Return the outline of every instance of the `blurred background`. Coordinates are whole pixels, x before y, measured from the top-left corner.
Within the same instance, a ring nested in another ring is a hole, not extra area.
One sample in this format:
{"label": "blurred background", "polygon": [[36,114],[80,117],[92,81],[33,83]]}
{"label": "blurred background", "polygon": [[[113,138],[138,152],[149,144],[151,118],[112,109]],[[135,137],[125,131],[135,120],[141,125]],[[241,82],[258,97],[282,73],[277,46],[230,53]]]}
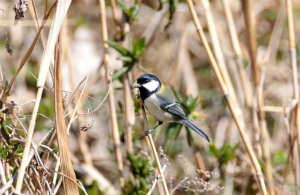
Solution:
{"label": "blurred background", "polygon": [[[154,141],[162,166],[167,165],[164,173],[170,194],[263,194],[258,184],[257,176],[235,122],[229,109],[218,79],[215,74],[202,41],[198,36],[187,2],[177,0],[105,1],[108,38],[108,50],[104,48],[103,31],[98,0],[73,0],[62,24],[60,35],[62,55],[62,94],[66,125],[71,124],[68,140],[70,154],[76,177],[83,185],[87,194],[147,194],[155,181],[157,165],[143,135],[148,127],[144,122],[140,105],[135,96],[138,92],[132,87],[140,75],[150,73],[155,75],[172,90],[178,101],[183,107],[189,118],[209,135],[211,142],[207,142],[201,137],[190,130],[177,124],[164,124],[152,133]],[[252,1],[228,0],[194,0],[194,6],[204,33],[213,53],[230,93],[229,98],[241,109],[235,109],[245,127],[246,138],[251,145],[262,171],[268,194],[299,194],[300,183],[297,132],[297,101],[299,97],[296,90],[298,84],[297,67],[292,68],[291,51],[296,51],[298,59],[300,26],[300,5],[298,1],[270,0]],[[2,129],[7,128],[11,137],[16,135],[27,138],[23,128],[28,129],[37,91],[37,79],[43,54],[47,41],[54,11],[51,12],[37,41],[33,43],[43,18],[46,8],[48,11],[55,1],[29,0],[1,1],[0,57],[2,81],[1,93],[5,92],[23,60],[25,62],[9,91],[9,95],[1,98],[3,109],[12,104],[12,111],[1,113]],[[55,127],[54,80],[54,59],[51,63],[38,112],[33,141],[39,144]],[[4,140],[0,145],[0,155],[7,182],[18,168],[24,147],[6,145]],[[40,165],[35,156],[30,164],[27,181],[33,184],[23,188],[24,194],[30,194],[30,190],[36,194],[50,194],[45,179],[52,186],[54,171],[48,175],[40,173],[39,177],[31,177],[33,170]],[[55,141],[48,145],[52,153],[44,163],[47,168],[55,170],[58,152],[58,145]],[[294,26],[295,40],[290,40],[286,2],[292,3],[292,22]],[[50,193],[64,194],[59,174],[56,184],[58,191],[54,190]],[[164,194],[160,178],[152,194]],[[248,26],[249,18],[244,16],[250,8],[255,24]],[[109,104],[108,94],[114,94],[115,111]],[[259,71],[259,82],[254,82],[253,65]],[[117,129],[113,129],[111,111],[116,113]],[[147,113],[150,128],[157,124],[154,118]],[[16,18],[14,7],[19,11],[23,7],[24,14]],[[38,154],[42,157],[46,147],[39,147]],[[38,180],[42,181],[44,192],[41,186],[37,187]],[[252,27],[254,39],[249,38]],[[251,59],[256,59],[256,65],[251,64]],[[125,183],[120,185],[121,174]],[[7,139],[2,131],[1,139]],[[122,161],[116,156],[120,152]],[[15,184],[8,191],[13,192]],[[108,79],[105,70],[108,66]],[[28,53],[32,44],[34,49]],[[107,52],[109,59],[103,56]],[[120,163],[123,167],[120,174]],[[296,45],[293,49],[291,41]],[[249,2],[253,5],[247,8]],[[80,194],[86,193],[80,189]]]}

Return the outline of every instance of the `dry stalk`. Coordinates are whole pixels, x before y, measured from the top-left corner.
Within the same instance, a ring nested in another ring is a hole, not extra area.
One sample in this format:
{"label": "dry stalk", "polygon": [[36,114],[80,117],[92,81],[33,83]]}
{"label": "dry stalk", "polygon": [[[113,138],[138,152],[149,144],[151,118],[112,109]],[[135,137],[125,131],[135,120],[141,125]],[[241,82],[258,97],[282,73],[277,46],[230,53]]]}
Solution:
{"label": "dry stalk", "polygon": [[243,88],[244,92],[245,100],[245,104],[249,107],[251,107],[252,103],[252,87],[250,81],[250,80],[243,65],[243,56],[235,26],[235,23],[232,14],[229,1],[227,0],[222,0],[222,2],[228,26],[228,28],[231,40],[231,43],[233,47],[234,52],[236,56],[236,61],[239,73]]}
{"label": "dry stalk", "polygon": [[[152,151],[156,161],[159,173],[162,179],[163,187],[165,195],[169,195],[169,193],[165,179],[162,168],[161,167],[160,161],[158,156],[157,153],[153,139],[151,134],[147,135],[149,136],[146,136],[150,144],[151,148]],[[147,119],[144,106],[141,98],[139,98],[141,108],[142,108],[143,115],[144,121],[146,124],[149,130],[149,125]]]}
{"label": "dry stalk", "polygon": [[[110,118],[111,122],[112,138],[114,142],[114,147],[117,164],[119,173],[119,182],[122,189],[124,185],[123,171],[123,167],[122,156],[120,145],[120,140],[118,127],[116,113],[116,112],[113,89],[112,88],[109,94],[109,100]],[[114,86],[110,86],[110,67],[109,63],[108,44],[104,42],[109,39],[108,38],[108,34],[106,18],[106,14],[105,1],[103,0],[99,0],[100,10],[102,29],[102,37],[104,52],[104,63],[106,71],[106,79],[108,84],[111,88]]]}
{"label": "dry stalk", "polygon": [[257,46],[255,28],[255,20],[253,12],[253,4],[252,0],[243,0],[242,2],[245,22],[247,39],[248,43],[251,62],[252,73],[253,75],[256,93],[257,115],[259,121],[259,125],[261,130],[261,143],[263,154],[264,159],[266,166],[266,177],[267,175],[269,193],[273,195],[275,194],[273,181],[272,166],[270,156],[270,151],[269,144],[267,127],[265,119],[265,115],[263,111],[263,79],[261,79],[260,71],[259,66],[257,62]]}
{"label": "dry stalk", "polygon": [[[154,190],[157,183],[160,177],[160,175],[156,176],[151,188],[148,192],[147,195],[151,195]],[[165,164],[162,169],[163,173],[164,172],[167,166]]]}
{"label": "dry stalk", "polygon": [[209,30],[210,35],[213,49],[217,63],[224,81],[231,96],[233,104],[238,104],[237,98],[232,83],[231,79],[228,72],[223,54],[220,43],[215,24],[211,10],[210,4],[208,0],[201,0],[205,12],[205,16]]}
{"label": "dry stalk", "polygon": [[39,37],[41,32],[45,25],[49,16],[56,4],[56,1],[52,6],[48,12],[45,16],[45,18],[44,18],[40,28],[39,29],[30,47],[27,51],[23,58],[22,59],[14,76],[9,85],[9,87],[7,91],[9,93],[16,78],[19,73],[23,67],[30,56]]}
{"label": "dry stalk", "polygon": [[132,94],[131,90],[128,76],[130,75],[128,74],[124,74],[123,77],[124,103],[124,108],[125,106],[124,113],[125,119],[124,124],[125,122],[126,140],[127,148],[130,153],[134,152],[133,151],[132,125],[134,124],[135,120],[134,107],[133,103]]}
{"label": "dry stalk", "polygon": [[57,140],[59,148],[60,158],[62,173],[67,176],[63,178],[63,182],[65,194],[79,194],[78,188],[76,184],[68,178],[70,178],[76,181],[76,176],[72,164],[69,150],[68,149],[68,141],[67,130],[64,118],[63,109],[63,99],[61,91],[62,85],[62,62],[61,64],[62,50],[59,36],[56,50],[55,61],[55,115],[57,134]]}
{"label": "dry stalk", "polygon": [[196,30],[208,55],[210,62],[211,65],[216,75],[217,79],[219,82],[224,95],[226,101],[232,115],[239,130],[241,136],[244,143],[252,164],[255,170],[255,171],[262,194],[266,195],[267,193],[262,172],[261,173],[261,168],[256,157],[251,143],[249,138],[245,131],[245,125],[243,120],[240,120],[238,113],[242,112],[241,111],[238,104],[235,106],[233,105],[230,94],[228,92],[227,86],[226,86],[224,81],[217,64],[213,56],[212,52],[206,39],[198,18],[193,4],[191,0],[187,0],[187,1],[194,24],[195,24]]}
{"label": "dry stalk", "polygon": [[[35,3],[35,1],[33,0],[31,0],[31,2],[28,7],[31,15],[35,23],[34,22],[37,31],[38,29],[39,31],[40,26],[40,22],[38,18],[39,18]],[[45,34],[43,30],[41,33],[41,39],[43,48],[45,48]],[[44,15],[46,15],[45,12]],[[46,12],[46,7],[45,10]]]}
{"label": "dry stalk", "polygon": [[[146,113],[142,110],[143,111],[139,112],[139,120],[141,124],[141,127],[143,130],[144,126],[146,126],[146,129],[150,129],[149,126],[148,121],[146,115]],[[163,191],[162,189],[162,185],[161,182],[158,182],[158,191],[159,195],[161,195]],[[149,139],[142,139],[145,140],[147,147],[149,150],[150,151],[151,149],[151,145]],[[152,153],[150,152],[151,159],[152,158],[154,157],[153,151]],[[157,177],[159,175],[157,171],[155,171],[155,177]],[[142,106],[142,104],[139,105]]]}
{"label": "dry stalk", "polygon": [[[135,117],[133,99],[130,82],[131,70],[123,75],[123,82],[124,102],[124,125],[126,134],[125,139],[126,137],[126,143],[128,151],[131,153],[133,152],[132,127],[134,125],[135,121]],[[122,24],[122,33],[126,35],[122,44],[125,48],[129,49],[130,47],[130,25],[127,20],[125,14],[126,13],[123,13]],[[126,3],[128,7],[129,6],[127,1]],[[115,0],[111,0],[111,2],[113,1]]]}
{"label": "dry stalk", "polygon": [[112,9],[112,13],[114,22],[115,23],[117,32],[121,30],[121,26],[119,21],[118,18],[117,9],[116,5],[115,0],[110,0],[111,5]]}
{"label": "dry stalk", "polygon": [[[63,55],[63,63],[66,59],[68,65],[69,71],[71,87],[73,92],[76,93],[77,89],[82,84],[80,83],[77,88],[75,85],[73,70],[73,65],[70,54],[69,45],[68,27],[67,24],[68,15],[67,15],[64,20],[61,32],[62,39]],[[91,165],[89,166],[93,166],[93,164],[91,154],[86,139],[87,141],[87,134],[83,132],[77,136],[78,144],[79,142],[79,147],[85,163]],[[80,107],[83,103],[78,101],[78,95],[74,94],[76,95],[72,95],[73,98],[70,99],[71,102],[73,99],[80,104],[77,106]],[[87,84],[85,89],[85,93],[89,95],[90,88]],[[78,126],[80,127],[82,126],[82,122],[81,118],[78,118]],[[80,92],[80,96],[84,96],[84,94]],[[94,82],[90,81],[92,84],[90,86],[94,84]],[[69,107],[66,107],[66,111],[67,111]],[[73,120],[69,119],[70,123]],[[86,81],[85,85],[88,82]],[[70,117],[70,115],[67,116]]]}
{"label": "dry stalk", "polygon": [[56,42],[62,23],[64,17],[68,9],[71,2],[70,0],[63,0],[58,2],[56,7],[56,11],[54,15],[54,19],[52,23],[48,40],[46,48],[43,54],[41,62],[41,66],[37,83],[38,91],[37,90],[36,101],[32,113],[31,119],[29,127],[24,150],[21,164],[19,169],[19,173],[16,186],[15,194],[21,194],[21,190],[24,176],[27,165],[26,163],[28,158],[31,142],[33,134],[40,102],[48,70],[49,70],[50,62],[53,55]]}
{"label": "dry stalk", "polygon": [[[1,183],[2,185],[0,187],[2,188],[7,182],[6,183],[6,178],[2,163],[2,159],[0,157],[0,177]],[[7,192],[6,190],[4,195],[8,195],[8,190]]]}
{"label": "dry stalk", "polygon": [[292,8],[292,4],[291,0],[286,0],[287,15],[288,23],[289,39],[290,55],[290,59],[293,73],[292,78],[293,76],[293,87],[294,93],[293,98],[296,102],[296,106],[294,108],[292,116],[293,119],[291,125],[292,125],[292,129],[291,134],[292,132],[293,136],[297,136],[298,144],[294,144],[293,153],[293,165],[295,177],[296,194],[300,194],[300,177],[299,158],[299,154],[298,152],[300,144],[300,127],[299,118],[300,120],[299,111],[299,89],[298,82],[297,61],[296,57],[295,40],[295,35],[294,24]]}

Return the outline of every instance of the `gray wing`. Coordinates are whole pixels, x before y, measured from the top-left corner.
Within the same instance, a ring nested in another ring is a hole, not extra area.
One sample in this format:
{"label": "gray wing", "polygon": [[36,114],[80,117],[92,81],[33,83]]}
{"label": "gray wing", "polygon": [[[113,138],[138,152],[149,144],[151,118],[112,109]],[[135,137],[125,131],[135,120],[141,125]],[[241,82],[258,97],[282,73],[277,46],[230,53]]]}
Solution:
{"label": "gray wing", "polygon": [[184,111],[180,105],[176,100],[173,95],[168,88],[163,85],[162,84],[162,88],[156,94],[156,98],[157,98],[159,103],[159,107],[163,110],[172,114],[182,119],[186,119],[186,115]]}
{"label": "gray wing", "polygon": [[170,113],[176,115],[176,116],[181,118],[184,119],[186,118],[186,115],[184,111],[180,105],[177,101],[175,101],[172,103],[167,103],[162,101],[160,102],[164,102],[159,105],[159,106],[161,109]]}

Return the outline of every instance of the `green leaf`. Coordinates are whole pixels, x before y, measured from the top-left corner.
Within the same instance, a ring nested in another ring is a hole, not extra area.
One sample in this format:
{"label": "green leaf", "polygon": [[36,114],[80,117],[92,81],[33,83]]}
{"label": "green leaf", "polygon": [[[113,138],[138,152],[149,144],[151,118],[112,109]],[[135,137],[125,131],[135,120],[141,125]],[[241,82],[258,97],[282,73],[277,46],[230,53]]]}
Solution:
{"label": "green leaf", "polygon": [[130,70],[132,66],[126,65],[124,66],[116,72],[113,76],[112,80],[114,81],[122,76],[122,75]]}
{"label": "green leaf", "polygon": [[8,143],[10,144],[10,141],[9,130],[8,130],[6,121],[3,120],[1,124],[2,126],[2,128],[4,132],[5,137]]}
{"label": "green leaf", "polygon": [[177,0],[169,0],[169,6],[170,4],[169,10],[169,15],[170,13],[169,17],[169,20],[172,20],[173,18],[173,16],[176,10]]}
{"label": "green leaf", "polygon": [[23,153],[15,153],[14,156],[17,157],[22,157],[23,155]]}
{"label": "green leaf", "polygon": [[219,151],[214,143],[213,142],[210,146],[209,144],[209,150],[214,157],[218,158],[219,156]]}
{"label": "green leaf", "polygon": [[195,97],[195,98],[190,94],[188,97],[188,101],[187,102],[189,110],[188,109],[189,113],[193,112],[195,108],[197,105],[199,98],[199,96]]}
{"label": "green leaf", "polygon": [[13,148],[15,146],[9,145],[7,147],[2,149],[0,152],[0,157],[6,157],[7,156],[7,152]]}
{"label": "green leaf", "polygon": [[124,47],[116,42],[108,40],[106,41],[105,41],[108,45],[116,50],[121,54],[124,56],[131,56],[131,54],[129,50],[128,50]]}
{"label": "green leaf", "polygon": [[176,138],[174,139],[177,139],[179,135],[180,131],[182,127],[182,124],[176,123],[170,123],[168,126],[166,133],[166,139],[170,139],[174,137]]}
{"label": "green leaf", "polygon": [[122,56],[117,58],[119,59],[117,60],[122,60],[122,61],[131,63],[133,61],[132,58],[133,57],[127,56]]}
{"label": "green leaf", "polygon": [[136,57],[134,58],[138,58],[140,57],[144,54],[145,48],[145,40],[146,40],[144,36],[138,43],[137,41],[136,47],[136,51],[134,56]]}
{"label": "green leaf", "polygon": [[132,39],[131,44],[131,52],[133,55],[134,56],[135,56],[136,50],[136,40],[134,39]]}
{"label": "green leaf", "polygon": [[118,2],[120,5],[123,11],[128,9],[127,8],[127,7],[124,1],[122,0],[118,0]]}
{"label": "green leaf", "polygon": [[131,21],[135,21],[138,13],[140,9],[140,5],[139,4],[135,4],[134,6],[130,8],[130,11]]}
{"label": "green leaf", "polygon": [[188,142],[189,146],[192,146],[192,144],[196,144],[196,139],[195,135],[193,131],[187,127],[185,127],[186,129]]}

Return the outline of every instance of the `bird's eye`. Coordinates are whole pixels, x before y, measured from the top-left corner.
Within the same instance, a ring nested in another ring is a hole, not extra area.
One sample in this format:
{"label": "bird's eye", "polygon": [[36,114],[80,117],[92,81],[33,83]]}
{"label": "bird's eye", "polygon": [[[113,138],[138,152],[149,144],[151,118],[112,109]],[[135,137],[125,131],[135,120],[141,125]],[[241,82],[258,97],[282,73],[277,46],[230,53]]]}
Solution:
{"label": "bird's eye", "polygon": [[149,79],[146,79],[146,83],[150,81]]}

